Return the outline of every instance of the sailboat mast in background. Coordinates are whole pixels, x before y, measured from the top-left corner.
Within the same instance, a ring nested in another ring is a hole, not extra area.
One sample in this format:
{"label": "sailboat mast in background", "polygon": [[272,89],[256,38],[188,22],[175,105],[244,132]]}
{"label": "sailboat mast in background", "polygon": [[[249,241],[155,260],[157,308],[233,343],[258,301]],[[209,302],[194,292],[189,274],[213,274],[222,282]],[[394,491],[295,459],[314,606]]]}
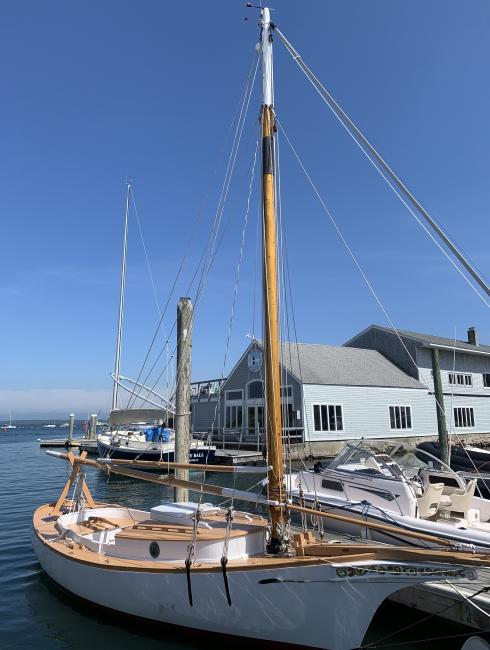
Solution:
{"label": "sailboat mast in background", "polygon": [[120,292],[119,311],[117,337],[114,374],[114,380],[112,402],[112,410],[118,409],[118,399],[120,375],[120,367],[123,323],[124,315],[125,288],[126,276],[126,262],[127,248],[128,226],[129,203],[131,190],[131,185],[128,180],[127,187],[124,234]]}

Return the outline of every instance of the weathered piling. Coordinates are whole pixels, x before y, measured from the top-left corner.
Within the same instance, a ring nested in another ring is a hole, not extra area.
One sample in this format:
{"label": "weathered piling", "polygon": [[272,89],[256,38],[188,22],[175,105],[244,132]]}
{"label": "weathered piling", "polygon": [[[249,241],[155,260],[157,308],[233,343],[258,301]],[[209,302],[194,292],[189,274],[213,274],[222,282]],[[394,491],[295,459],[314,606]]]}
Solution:
{"label": "weathered piling", "polygon": [[[177,372],[176,395],[175,430],[175,463],[188,463],[190,447],[190,388],[192,341],[192,321],[193,309],[191,300],[187,298],[180,298],[177,309]],[[175,501],[184,502],[188,501],[188,489],[183,487],[175,487]],[[175,474],[177,479],[189,480],[189,469],[176,469]]]}
{"label": "weathered piling", "polygon": [[90,422],[89,439],[92,440],[96,440],[97,436],[97,414],[92,414],[90,418]]}
{"label": "weathered piling", "polygon": [[74,426],[75,416],[74,414],[70,414],[69,419],[69,426],[68,439],[69,445],[71,445],[73,438]]}

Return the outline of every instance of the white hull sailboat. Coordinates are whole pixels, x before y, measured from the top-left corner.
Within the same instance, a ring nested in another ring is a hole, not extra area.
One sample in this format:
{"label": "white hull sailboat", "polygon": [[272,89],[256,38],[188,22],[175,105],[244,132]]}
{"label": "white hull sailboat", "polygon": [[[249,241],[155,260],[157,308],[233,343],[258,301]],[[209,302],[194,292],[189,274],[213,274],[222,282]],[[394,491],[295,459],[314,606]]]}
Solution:
{"label": "white hull sailboat", "polygon": [[[43,506],[34,515],[34,548],[44,570],[60,585],[77,596],[96,604],[127,614],[196,630],[254,639],[341,650],[359,647],[376,610],[385,598],[402,588],[429,580],[434,576],[454,579],[456,572],[431,562],[386,562],[379,546],[376,550],[361,545],[339,548],[339,557],[324,545],[325,557],[305,556],[267,557],[264,553],[264,520],[237,519],[229,548],[226,572],[231,604],[228,605],[221,558],[224,550],[226,523],[224,514],[212,518],[220,526],[202,532],[190,576],[190,593],[184,561],[193,526],[184,531],[173,524],[151,523],[150,513],[121,508],[94,508],[61,517],[54,523],[49,506]],[[98,519],[109,524],[84,530],[83,522]],[[156,560],[150,556],[150,544],[158,544],[161,554]],[[138,530],[127,522],[150,521]],[[60,541],[60,532],[70,534]]]}
{"label": "white hull sailboat", "polygon": [[[262,469],[133,460],[129,469],[125,460],[102,459],[91,461],[80,455],[50,453],[69,460],[74,469],[56,504],[43,505],[33,514],[34,546],[42,567],[57,583],[76,596],[118,612],[199,631],[263,641],[340,650],[359,647],[379,605],[389,595],[405,587],[435,580],[468,580],[474,577],[473,567],[490,564],[490,555],[447,549],[392,548],[375,544],[328,543],[305,531],[294,534],[290,527],[291,512],[321,513],[289,503],[284,479],[278,328],[277,250],[275,208],[275,117],[273,105],[272,36],[269,8],[261,9],[261,50],[263,78],[263,103],[261,108],[264,290],[265,419],[267,426],[267,496],[174,477],[172,469],[198,469],[233,472]],[[166,486],[172,486],[231,500],[231,506],[225,509],[200,503],[162,504],[148,511],[95,503],[84,480],[85,466]],[[268,518],[235,510],[234,499],[268,506]],[[159,468],[165,474],[153,475],[140,469]],[[72,486],[73,498],[67,498]]]}
{"label": "white hull sailboat", "polygon": [[17,428],[15,424],[14,426],[12,423],[12,419],[11,410],[9,407],[9,424],[4,424],[2,428],[4,431],[15,429]]}

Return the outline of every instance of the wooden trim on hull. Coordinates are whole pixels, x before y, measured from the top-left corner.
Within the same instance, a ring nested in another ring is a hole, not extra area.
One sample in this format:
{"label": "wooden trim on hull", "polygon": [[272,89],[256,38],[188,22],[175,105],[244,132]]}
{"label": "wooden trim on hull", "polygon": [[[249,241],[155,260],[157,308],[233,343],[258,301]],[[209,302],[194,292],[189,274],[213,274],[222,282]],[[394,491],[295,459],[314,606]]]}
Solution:
{"label": "wooden trim on hull", "polygon": [[[379,544],[328,544],[302,540],[295,556],[291,557],[270,556],[265,554],[236,560],[229,560],[226,571],[233,572],[269,569],[279,570],[295,566],[307,566],[380,560],[386,562],[424,562],[447,563],[471,566],[490,566],[490,559],[488,555],[473,554],[461,552],[432,549],[389,547]],[[108,570],[156,573],[186,573],[185,562],[135,560],[103,555],[88,550],[73,542],[69,547],[59,539],[59,532],[55,526],[57,517],[53,517],[53,505],[46,504],[38,508],[34,514],[33,521],[34,532],[39,541],[54,553],[74,562]],[[214,573],[222,571],[221,562],[205,563],[196,562],[192,567],[192,572]],[[97,504],[97,508],[104,508],[106,504]]]}

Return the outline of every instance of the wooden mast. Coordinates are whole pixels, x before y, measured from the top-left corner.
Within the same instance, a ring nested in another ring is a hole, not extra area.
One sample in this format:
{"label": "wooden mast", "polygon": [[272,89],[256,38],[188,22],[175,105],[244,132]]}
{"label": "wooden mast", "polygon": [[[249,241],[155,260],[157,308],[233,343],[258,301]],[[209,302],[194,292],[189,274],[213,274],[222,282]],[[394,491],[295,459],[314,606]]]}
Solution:
{"label": "wooden mast", "polygon": [[[261,36],[263,87],[263,101],[261,114],[262,130],[262,170],[263,230],[264,314],[265,395],[268,459],[271,469],[268,473],[269,499],[284,504],[286,492],[284,482],[280,380],[278,328],[277,252],[274,181],[274,142],[275,120],[273,105],[272,38],[269,8],[262,9],[262,32]],[[282,505],[270,507],[271,537],[267,547],[269,553],[277,554],[286,551],[285,536],[285,511]]]}

